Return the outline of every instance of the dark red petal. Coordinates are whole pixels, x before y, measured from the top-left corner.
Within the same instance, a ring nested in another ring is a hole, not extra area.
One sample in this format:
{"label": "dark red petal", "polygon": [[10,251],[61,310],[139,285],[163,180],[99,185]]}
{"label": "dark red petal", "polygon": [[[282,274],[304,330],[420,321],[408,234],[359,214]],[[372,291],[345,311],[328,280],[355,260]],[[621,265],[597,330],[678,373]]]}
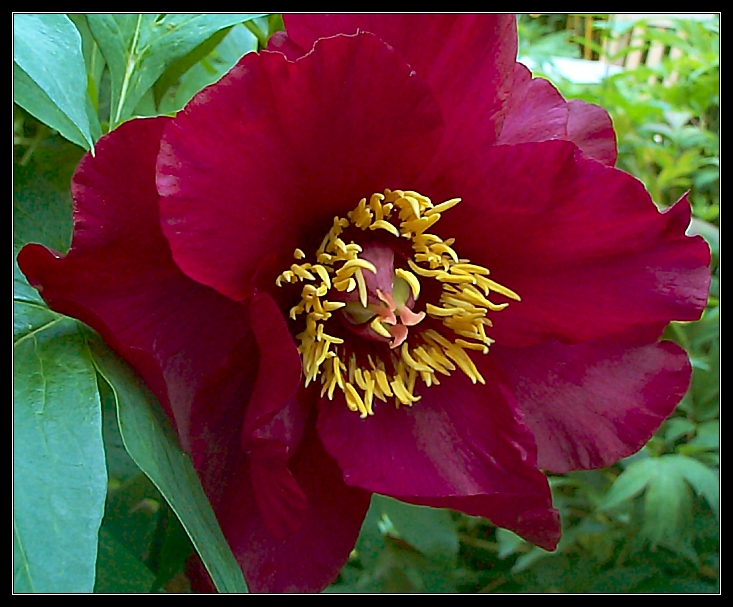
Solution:
{"label": "dark red petal", "polygon": [[242,447],[255,453],[264,448],[260,443],[275,442],[282,450],[282,461],[286,463],[298,445],[308,411],[299,409],[289,410],[286,404],[297,400],[297,393],[301,387],[302,367],[301,359],[284,318],[271,297],[264,292],[254,297],[250,306],[250,321],[260,352],[257,380],[249,403],[242,430]]}
{"label": "dark red petal", "polygon": [[560,141],[498,146],[478,154],[474,162],[450,167],[432,193],[437,200],[462,195],[463,202],[444,215],[436,231],[444,237],[457,237],[455,248],[461,256],[490,268],[494,280],[513,289],[523,300],[492,316],[491,336],[503,345],[526,346],[553,338],[566,342],[579,342],[617,333],[632,326],[679,320],[696,320],[707,302],[710,251],[702,238],[684,235],[691,214],[688,202],[682,201],[662,214],[656,209],[642,184],[627,174],[584,157],[572,143]]}
{"label": "dark red petal", "polygon": [[568,139],[577,145],[585,155],[598,161],[607,166],[614,166],[618,156],[616,141],[616,136],[610,116],[606,110],[596,105],[579,100],[569,100],[568,104],[569,116],[567,128],[568,134]]}
{"label": "dark red petal", "polygon": [[517,349],[494,346],[491,353],[511,378],[518,400],[537,441],[539,467],[558,473],[579,469],[597,468],[607,466],[635,452],[645,444],[682,398],[689,384],[691,369],[687,355],[679,346],[670,342],[648,343],[635,339],[634,331],[621,338],[608,338],[575,345],[550,342],[529,348]]}
{"label": "dark red petal", "polygon": [[160,229],[155,182],[155,164],[162,132],[169,118],[156,118],[125,123],[99,141],[94,158],[88,154],[82,159],[72,180],[72,193],[75,203],[75,230],[71,249],[64,258],[39,245],[28,245],[19,256],[19,266],[53,309],[80,319],[98,331],[112,347],[138,370],[176,423],[183,444],[188,448],[188,420],[192,401],[205,383],[225,363],[234,345],[249,334],[246,311],[242,306],[189,279],[176,266]]}
{"label": "dark red petal", "polygon": [[229,484],[218,514],[225,535],[245,574],[251,592],[318,592],[331,583],[345,564],[354,545],[370,502],[370,494],[363,490],[345,486],[338,465],[324,452],[312,428],[307,428],[300,446],[291,463],[292,474],[306,497],[307,508],[303,516],[307,522],[295,533],[282,538],[275,537],[263,521],[258,507],[255,502],[246,463]]}
{"label": "dark red petal", "polygon": [[578,100],[565,101],[555,87],[545,79],[532,77],[530,70],[520,63],[515,64],[513,88],[506,109],[506,115],[498,144],[510,144],[545,141],[554,139],[571,141],[577,145],[585,155],[608,166],[614,166],[617,156],[616,138],[610,115],[601,107]]}
{"label": "dark red petal", "polygon": [[250,295],[254,274],[264,264],[263,279],[269,289],[276,274],[291,265],[294,248],[316,248],[338,214],[346,214],[363,197],[390,187],[413,183],[433,153],[442,132],[439,111],[427,87],[393,50],[370,34],[321,40],[312,52],[294,63],[278,52],[249,53],[221,81],[199,93],[165,130],[158,165],[158,179],[164,230],[180,267],[190,276],[237,300]]}
{"label": "dark red petal", "polygon": [[[498,521],[519,533],[532,536],[532,530],[520,521],[529,512],[545,523],[554,518],[547,479],[537,470],[534,440],[501,376],[489,364],[484,373],[487,385],[473,384],[460,373],[440,378],[441,385],[422,390],[422,399],[411,407],[396,408],[393,403],[375,403],[373,416],[363,419],[348,409],[342,397],[333,400],[320,399],[318,430],[325,447],[338,461],[348,484],[416,503],[438,506],[470,505],[472,513]],[[527,503],[527,510],[515,509],[521,503]],[[546,516],[536,516],[540,509]]]}
{"label": "dark red petal", "polygon": [[547,495],[487,495],[460,497],[429,498],[416,500],[412,498],[400,498],[419,505],[457,510],[473,516],[489,517],[496,526],[512,530],[526,540],[548,551],[554,551],[561,537],[561,522],[559,512],[551,506],[551,498]]}
{"label": "dark red petal", "polygon": [[250,320],[260,353],[257,380],[244,419],[241,435],[242,447],[250,462],[250,474],[253,491],[264,523],[275,537],[285,537],[299,529],[305,521],[306,509],[306,497],[286,465],[299,445],[311,403],[305,396],[301,381],[301,360],[284,319],[272,298],[266,294],[257,294],[250,305]]}
{"label": "dark red petal", "polygon": [[446,136],[441,146],[440,157],[460,157],[466,154],[464,147],[467,141],[474,145],[490,145],[495,142],[501,128],[506,100],[510,93],[517,48],[516,22],[513,14],[491,15],[362,14],[314,15],[299,14],[284,16],[287,34],[303,48],[309,48],[317,39],[341,33],[353,34],[357,31],[370,31],[396,49],[428,84],[439,103],[446,125]]}
{"label": "dark red petal", "polygon": [[545,79],[539,78],[533,79],[530,71],[522,64],[516,63],[514,70],[514,84],[506,108],[506,114],[502,130],[497,144],[510,144],[545,141],[555,139],[568,140],[567,126],[569,113],[567,103],[553,85]]}

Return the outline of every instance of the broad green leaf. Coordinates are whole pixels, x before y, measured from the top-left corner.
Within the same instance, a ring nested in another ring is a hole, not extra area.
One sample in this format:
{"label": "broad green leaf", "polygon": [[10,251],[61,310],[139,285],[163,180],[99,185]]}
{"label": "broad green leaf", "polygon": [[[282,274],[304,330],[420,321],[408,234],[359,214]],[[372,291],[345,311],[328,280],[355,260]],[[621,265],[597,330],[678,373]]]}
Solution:
{"label": "broad green leaf", "polygon": [[[15,256],[22,246],[30,242],[38,242],[64,253],[68,248],[71,240],[72,224],[71,198],[68,185],[72,168],[78,161],[81,151],[73,145],[64,145],[58,154],[49,155],[39,151],[31,159],[27,166],[14,165],[13,243]],[[31,287],[14,261],[14,291],[15,299],[30,302],[43,303],[37,291]]]}
{"label": "broad green leaf", "polygon": [[94,586],[98,530],[103,516],[107,482],[101,431],[101,412],[95,372],[86,345],[75,321],[52,312],[39,304],[15,301],[14,387],[14,582],[16,592],[91,592]]}
{"label": "broad green leaf", "polygon": [[104,58],[89,29],[86,15],[80,14],[68,14],[69,17],[77,28],[81,37],[84,60],[87,68],[88,80],[88,95],[95,114],[99,112],[99,95],[101,87],[101,82],[105,64]]}
{"label": "broad green leaf", "polygon": [[[63,188],[55,182],[54,175],[48,174],[46,167],[33,158],[27,166],[14,166],[14,187],[13,216],[14,224],[13,239],[16,252],[24,245],[30,242],[41,243],[62,253],[69,249],[72,229],[72,209],[68,181]],[[59,171],[56,166],[53,171]],[[62,179],[67,179],[65,174]]]}
{"label": "broad green leaf", "polygon": [[81,45],[81,38],[77,29],[67,16],[60,14],[15,14],[14,19],[14,61],[15,101],[40,120],[58,131],[66,138],[88,149],[93,148],[94,142],[89,117],[86,110],[87,96],[87,75]]}
{"label": "broad green leaf", "polygon": [[387,497],[375,495],[373,499],[383,514],[387,516],[400,536],[424,555],[440,561],[455,562],[459,547],[456,527],[449,511],[419,506],[410,505]]}
{"label": "broad green leaf", "polygon": [[183,57],[221,29],[243,22],[258,16],[251,14],[88,14],[87,18],[90,29],[108,65],[111,77],[112,101],[110,123],[113,127],[130,117],[143,95],[174,62]]}
{"label": "broad green leaf", "polygon": [[99,337],[87,330],[87,337],[94,361],[99,372],[112,389],[116,400],[118,417],[122,438],[128,451],[137,464],[148,476],[168,502],[182,523],[219,592],[246,592],[247,588],[241,570],[225,540],[190,460],[181,450],[174,433],[155,398],[133,371],[107,348]]}
{"label": "broad green leaf", "polygon": [[102,527],[99,534],[99,554],[97,564],[97,576],[94,591],[98,593],[146,593],[151,590],[155,576],[152,571],[112,535]]}

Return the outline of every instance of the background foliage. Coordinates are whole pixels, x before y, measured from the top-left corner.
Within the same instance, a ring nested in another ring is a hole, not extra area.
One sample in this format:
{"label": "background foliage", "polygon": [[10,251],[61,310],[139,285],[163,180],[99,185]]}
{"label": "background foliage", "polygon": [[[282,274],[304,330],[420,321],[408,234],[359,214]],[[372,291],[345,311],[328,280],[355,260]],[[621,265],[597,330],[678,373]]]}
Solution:
{"label": "background foliage", "polygon": [[[694,218],[690,231],[704,235],[713,252],[713,280],[708,307],[699,323],[672,323],[666,335],[687,349],[694,366],[693,384],[674,414],[639,453],[611,468],[551,477],[554,500],[563,517],[564,537],[555,553],[548,553],[481,519],[446,511],[410,506],[376,495],[353,554],[330,592],[716,592],[718,580],[719,318],[718,304],[719,122],[719,20],[674,20],[661,27],[645,22],[630,23],[603,15],[523,15],[519,17],[520,56],[550,78],[567,98],[583,98],[610,110],[620,143],[618,166],[641,179],[662,208],[670,205],[689,189]],[[246,591],[244,580],[221,534],[195,474],[151,393],[87,326],[49,310],[14,265],[14,586],[16,592],[186,592],[185,559],[196,550],[221,591]],[[131,117],[177,112],[200,89],[217,80],[245,53],[260,49],[283,22],[277,15],[115,15],[14,15],[14,253],[28,242],[40,242],[62,252],[68,249],[72,229],[69,181],[76,163],[101,135]],[[666,49],[660,62],[644,62],[588,84],[559,69],[558,57],[622,62],[634,50],[650,56],[654,44]],[[634,36],[611,55],[609,42],[634,32]]]}

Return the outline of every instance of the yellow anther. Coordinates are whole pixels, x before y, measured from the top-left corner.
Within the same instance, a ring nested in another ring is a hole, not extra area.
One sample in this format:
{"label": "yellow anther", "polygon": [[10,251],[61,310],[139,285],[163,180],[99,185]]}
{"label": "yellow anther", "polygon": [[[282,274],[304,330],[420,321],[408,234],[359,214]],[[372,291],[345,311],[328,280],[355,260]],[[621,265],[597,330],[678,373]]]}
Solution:
{"label": "yellow anther", "polygon": [[[371,209],[374,213],[376,219],[375,223],[384,220],[384,208],[382,202],[384,199],[384,195],[376,193],[370,197],[370,201],[369,205]],[[374,229],[373,227],[370,229]]]}
{"label": "yellow anther", "polygon": [[476,280],[473,276],[469,275],[456,275],[443,272],[437,278],[439,281],[457,284],[475,284]]}
{"label": "yellow anther", "polygon": [[495,304],[484,297],[475,289],[471,287],[464,287],[461,295],[471,302],[487,308],[493,311],[501,311],[509,305],[508,303],[500,304]]}
{"label": "yellow anther", "polygon": [[459,338],[455,340],[456,344],[464,348],[473,350],[480,351],[484,354],[488,353],[489,349],[485,344],[479,343],[469,342],[465,340]]}
{"label": "yellow anther", "polygon": [[451,271],[456,273],[463,274],[469,274],[488,275],[490,271],[484,267],[473,264],[467,263],[457,263],[451,266]]}
{"label": "yellow anther", "polygon": [[444,243],[437,243],[430,245],[430,250],[438,254],[446,254],[451,257],[453,261],[457,263],[459,259],[457,254],[454,249]]}
{"label": "yellow anther", "polygon": [[355,272],[355,276],[358,289],[359,298],[360,302],[365,309],[368,304],[368,293],[365,280],[362,272],[360,268],[357,268]]}
{"label": "yellow anther", "polygon": [[315,264],[311,269],[315,271],[329,290],[331,287],[331,281],[328,272],[324,266],[319,264]]}
{"label": "yellow anther", "polygon": [[426,365],[422,364],[418,362],[410,355],[409,348],[407,342],[404,342],[401,347],[401,356],[403,361],[411,368],[417,371],[432,372],[432,368]]}
{"label": "yellow anther", "polygon": [[368,270],[375,274],[377,273],[376,267],[369,261],[364,259],[356,258],[348,261],[337,271],[337,275],[342,276],[347,274],[350,275],[353,273],[352,268],[354,269],[359,268]]}
{"label": "yellow anther", "polygon": [[411,220],[402,222],[400,225],[400,229],[403,234],[411,232],[414,232],[418,234],[422,233],[439,221],[441,215],[436,213],[429,216],[425,216],[418,219]]}
{"label": "yellow anther", "polygon": [[421,214],[420,209],[420,205],[417,199],[406,194],[402,200],[405,200],[409,205],[415,218],[419,218]]}
{"label": "yellow anther", "polygon": [[299,265],[297,264],[291,264],[291,271],[296,275],[302,279],[315,280],[315,276],[307,270],[310,268],[310,264]]}
{"label": "yellow anther", "polygon": [[452,364],[446,365],[434,354],[429,353],[422,346],[415,348],[414,352],[417,358],[437,371],[445,375],[450,375],[451,366],[455,369]]}
{"label": "yellow anther", "polygon": [[400,377],[396,377],[390,384],[390,385],[395,396],[401,404],[409,405],[420,400],[420,397],[414,395],[409,392]]}
{"label": "yellow anther", "polygon": [[387,376],[384,370],[380,369],[375,369],[374,372],[376,378],[377,384],[384,394],[388,397],[392,397],[393,393],[389,384]]}
{"label": "yellow anther", "polygon": [[304,252],[299,248],[296,248],[293,254],[293,256],[296,260],[300,260],[305,258],[306,256]]}
{"label": "yellow anther", "polygon": [[420,283],[418,279],[410,272],[400,268],[395,269],[395,275],[407,282],[412,292],[413,297],[416,301],[418,299],[420,292]]}
{"label": "yellow anther", "polygon": [[346,302],[334,302],[324,301],[322,305],[325,311],[331,312],[346,306]]}
{"label": "yellow anther", "polygon": [[460,198],[455,198],[433,206],[432,208],[425,212],[425,215],[428,216],[441,213],[446,211],[452,208],[462,201]]}
{"label": "yellow anther", "polygon": [[342,280],[334,280],[333,285],[338,291],[344,292],[349,292],[353,291],[356,287],[356,281],[350,277]]}
{"label": "yellow anther", "polygon": [[369,226],[369,230],[383,229],[391,233],[396,237],[400,236],[399,230],[392,224],[382,219],[378,219]]}
{"label": "yellow anther", "polygon": [[428,277],[436,277],[442,274],[442,271],[425,269],[419,266],[413,261],[410,259],[408,259],[408,264],[413,271],[417,274],[421,276]]}
{"label": "yellow anther", "polygon": [[392,339],[392,336],[382,323],[380,317],[376,317],[371,321],[370,326],[374,332],[388,339]]}
{"label": "yellow anther", "polygon": [[360,413],[362,418],[365,418],[368,414],[367,410],[361,397],[357,391],[351,383],[347,383],[345,386],[345,393],[348,406],[350,400],[351,402],[357,408],[351,410],[358,410]]}
{"label": "yellow anther", "polygon": [[[498,293],[516,301],[521,301],[521,297],[513,291],[496,282],[486,278],[478,277],[477,284],[484,289]],[[485,294],[489,295],[486,291]]]}

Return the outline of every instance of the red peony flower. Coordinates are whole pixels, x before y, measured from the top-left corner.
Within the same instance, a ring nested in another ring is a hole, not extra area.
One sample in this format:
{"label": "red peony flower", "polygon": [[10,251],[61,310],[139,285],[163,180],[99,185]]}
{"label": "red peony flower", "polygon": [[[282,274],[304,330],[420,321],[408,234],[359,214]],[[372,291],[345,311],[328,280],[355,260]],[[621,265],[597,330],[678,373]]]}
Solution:
{"label": "red peony flower", "polygon": [[71,250],[65,257],[33,244],[21,251],[19,265],[53,308],[89,323],[144,377],[177,428],[183,447],[190,455],[252,591],[319,590],[332,581],[353,547],[372,492],[486,517],[549,550],[556,546],[561,529],[544,473],[606,466],[640,448],[673,410],[688,386],[691,365],[681,347],[657,339],[669,320],[697,320],[707,300],[709,251],[702,239],[684,236],[691,214],[686,200],[660,214],[639,181],[613,167],[617,154],[612,124],[603,109],[577,101],[566,102],[552,86],[516,62],[516,28],[511,15],[286,16],[287,34],[276,34],[267,52],[246,55],[222,80],[198,94],[178,116],[130,121],[99,141],[96,156],[83,158],[72,181],[76,226]]}

